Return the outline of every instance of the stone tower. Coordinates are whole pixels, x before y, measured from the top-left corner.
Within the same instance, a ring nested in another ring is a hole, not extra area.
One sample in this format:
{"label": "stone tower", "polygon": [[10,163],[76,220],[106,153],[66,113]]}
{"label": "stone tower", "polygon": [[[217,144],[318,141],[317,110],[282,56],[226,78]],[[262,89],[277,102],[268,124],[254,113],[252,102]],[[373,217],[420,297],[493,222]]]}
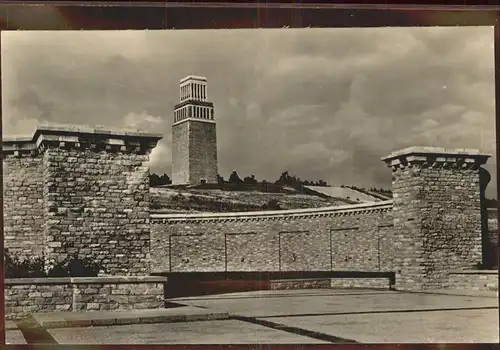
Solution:
{"label": "stone tower", "polygon": [[217,158],[216,124],[213,103],[207,100],[207,78],[195,76],[188,76],[180,81],[180,102],[174,108],[174,117],[172,127],[172,185],[186,184],[217,183],[217,175],[218,171]]}

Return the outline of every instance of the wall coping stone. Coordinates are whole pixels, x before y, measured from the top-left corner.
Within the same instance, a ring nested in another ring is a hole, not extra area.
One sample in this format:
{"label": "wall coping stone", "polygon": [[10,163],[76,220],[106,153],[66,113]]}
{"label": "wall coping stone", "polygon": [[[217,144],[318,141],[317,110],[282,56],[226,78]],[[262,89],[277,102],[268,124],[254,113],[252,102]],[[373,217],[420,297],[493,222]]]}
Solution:
{"label": "wall coping stone", "polygon": [[38,126],[34,132],[32,137],[20,136],[10,137],[4,137],[2,141],[2,149],[4,153],[12,153],[16,155],[20,153],[34,153],[43,151],[45,144],[49,143],[64,147],[72,146],[77,148],[84,144],[91,144],[100,143],[106,146],[107,149],[126,151],[126,146],[130,149],[136,149],[138,146],[149,150],[155,147],[158,141],[163,138],[163,134],[151,133],[128,129],[112,129],[101,126],[93,126],[45,123]]}
{"label": "wall coping stone", "polygon": [[169,278],[161,276],[104,276],[102,277],[65,277],[43,278],[9,278],[5,279],[5,285],[33,285],[62,284],[129,284],[152,283],[166,283]]}
{"label": "wall coping stone", "polygon": [[185,214],[169,213],[150,213],[150,219],[154,222],[194,221],[205,220],[212,220],[216,221],[231,220],[255,220],[276,219],[299,218],[308,216],[310,217],[337,216],[386,210],[392,210],[393,200],[377,202],[356,204],[350,205],[334,206],[318,208],[297,209],[285,210],[242,212],[216,213],[217,212]]}
{"label": "wall coping stone", "polygon": [[498,275],[499,271],[497,270],[450,270],[449,273],[452,274],[463,274],[470,275],[474,274],[481,275]]}
{"label": "wall coping stone", "polygon": [[471,168],[478,167],[486,163],[491,154],[482,153],[476,149],[468,149],[462,148],[456,149],[452,149],[440,147],[414,146],[398,150],[393,152],[387,156],[381,158],[389,167],[398,168],[402,168],[416,164],[425,165],[432,167],[451,166],[459,166],[463,168]]}

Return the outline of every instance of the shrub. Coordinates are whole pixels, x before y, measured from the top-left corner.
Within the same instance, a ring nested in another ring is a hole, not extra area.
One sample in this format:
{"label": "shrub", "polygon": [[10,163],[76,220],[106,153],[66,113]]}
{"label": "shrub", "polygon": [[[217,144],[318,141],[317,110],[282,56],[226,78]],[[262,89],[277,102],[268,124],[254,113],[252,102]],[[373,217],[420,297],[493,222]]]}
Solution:
{"label": "shrub", "polygon": [[75,255],[68,257],[62,261],[54,265],[48,272],[48,277],[97,277],[100,270],[100,265],[87,258],[80,259]]}
{"label": "shrub", "polygon": [[61,262],[55,264],[46,271],[45,268],[44,257],[35,257],[22,259],[14,254],[10,254],[6,248],[4,255],[5,278],[32,278],[55,277],[97,277],[99,272],[102,268],[95,262],[88,258],[81,259],[76,256],[77,255],[69,256]]}
{"label": "shrub", "polygon": [[4,264],[5,278],[28,278],[47,277],[44,269],[44,261],[43,257],[33,257],[24,259],[20,259],[17,255],[11,256],[6,248],[4,255]]}

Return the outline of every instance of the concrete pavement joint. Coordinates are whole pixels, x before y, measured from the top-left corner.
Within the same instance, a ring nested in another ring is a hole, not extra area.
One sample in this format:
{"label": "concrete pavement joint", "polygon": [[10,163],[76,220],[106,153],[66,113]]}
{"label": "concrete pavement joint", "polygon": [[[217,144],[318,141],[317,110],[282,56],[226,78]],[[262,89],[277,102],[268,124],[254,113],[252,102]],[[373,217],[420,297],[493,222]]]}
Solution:
{"label": "concrete pavement joint", "polygon": [[254,317],[238,316],[231,316],[231,319],[254,324],[277,330],[286,332],[301,336],[307,337],[315,339],[332,343],[357,343],[359,342],[349,339],[342,338],[322,333],[308,330],[296,327],[288,326],[281,324],[269,321],[263,320],[258,319]]}

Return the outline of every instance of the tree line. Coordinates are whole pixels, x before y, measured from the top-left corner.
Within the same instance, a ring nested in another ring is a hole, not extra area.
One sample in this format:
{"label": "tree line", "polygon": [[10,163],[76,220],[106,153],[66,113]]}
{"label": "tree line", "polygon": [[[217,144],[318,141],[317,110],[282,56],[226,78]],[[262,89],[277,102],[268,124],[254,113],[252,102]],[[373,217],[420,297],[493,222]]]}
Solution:
{"label": "tree line", "polygon": [[[244,184],[248,185],[267,184],[274,184],[294,187],[299,186],[329,186],[327,182],[323,180],[312,181],[310,180],[302,180],[294,175],[290,175],[288,171],[284,171],[277,180],[273,182],[266,180],[257,180],[253,174],[241,178],[235,169],[226,181],[221,175],[217,174],[217,182],[220,184]],[[170,185],[172,182],[170,177],[166,174],[160,175],[154,173],[149,175],[150,186],[153,187],[164,185]]]}
{"label": "tree line", "polygon": [[[242,177],[234,169],[227,180],[219,174],[217,176],[217,180],[218,184],[250,185],[267,184],[273,184],[293,187],[295,188],[303,186],[317,186],[326,187],[330,185],[327,182],[321,179],[316,181],[312,180],[304,180],[297,176],[289,173],[289,171],[282,172],[279,178],[273,182],[274,181],[262,180],[258,180],[254,174]],[[154,173],[149,175],[150,182],[150,186],[153,187],[164,185],[170,185],[172,182],[170,178],[167,174],[159,175]],[[350,188],[356,190],[377,192],[385,194],[392,194],[391,190],[380,188],[369,188],[371,189],[360,188],[355,186],[341,185],[341,187]]]}

